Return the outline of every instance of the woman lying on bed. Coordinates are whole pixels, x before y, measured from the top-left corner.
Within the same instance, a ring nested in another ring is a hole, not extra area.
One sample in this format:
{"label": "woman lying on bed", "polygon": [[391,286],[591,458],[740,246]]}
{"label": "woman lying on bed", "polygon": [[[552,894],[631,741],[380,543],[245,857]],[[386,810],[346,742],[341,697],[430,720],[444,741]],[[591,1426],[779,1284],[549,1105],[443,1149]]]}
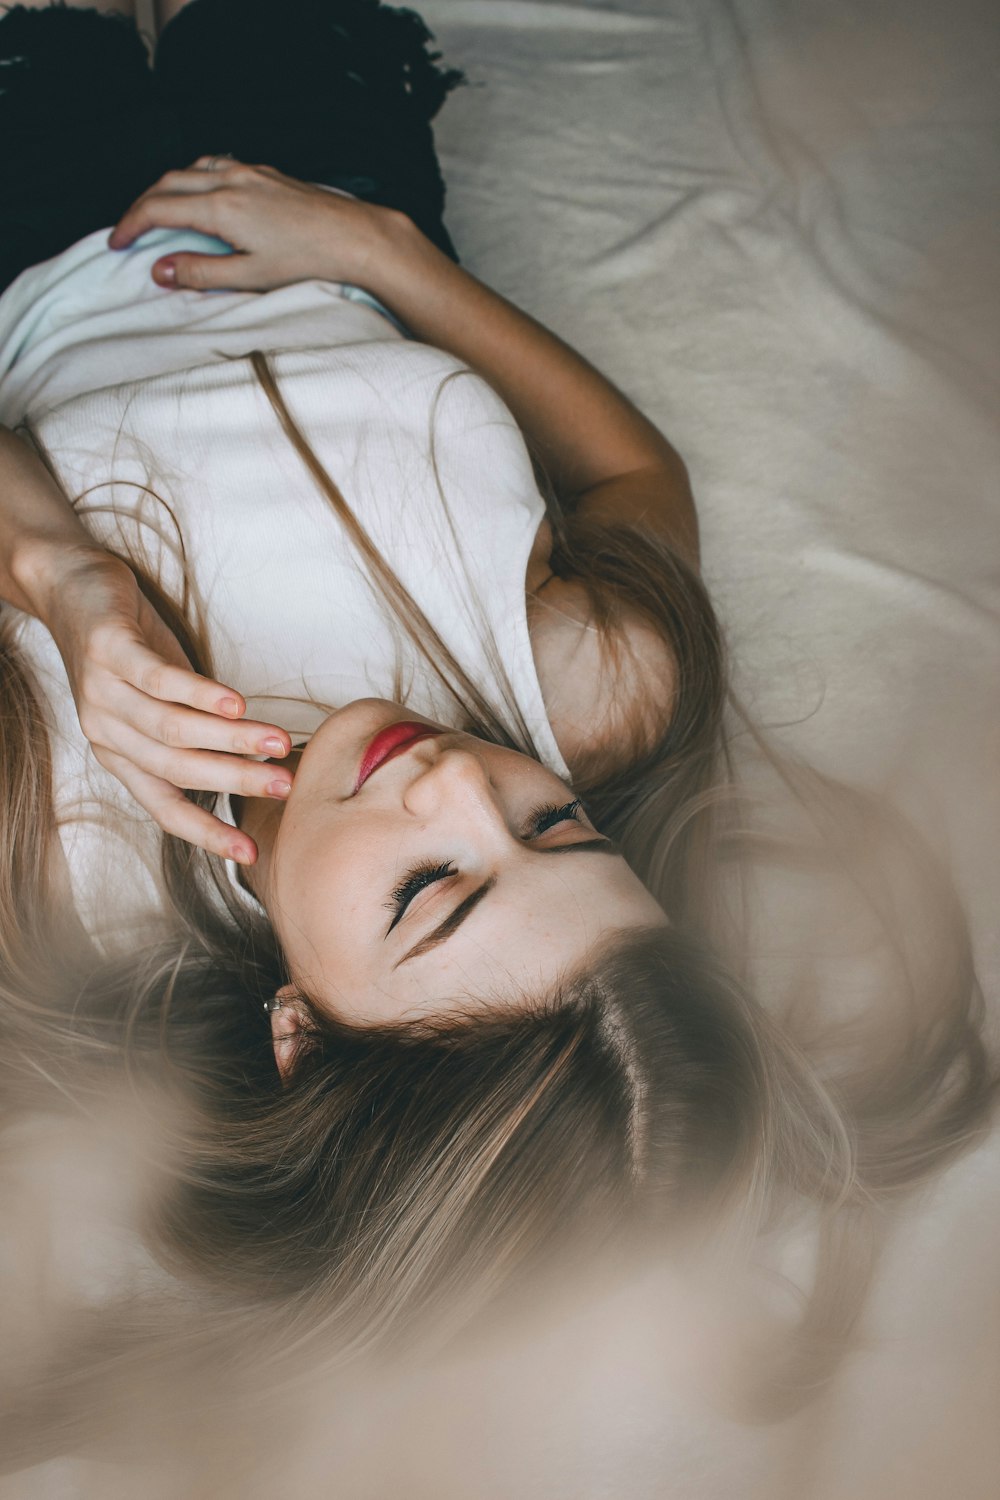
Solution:
{"label": "woman lying on bed", "polygon": [[[270,42],[270,6],[194,0],[167,27],[157,48],[155,109],[144,94],[142,46],[123,21],[78,10],[16,10],[0,21],[0,53],[11,60],[0,125],[41,106],[59,46],[89,46],[88,98],[102,63],[124,100],[120,154],[105,145],[90,204],[25,240],[26,268],[2,298],[0,595],[8,602],[3,683],[4,982],[12,1028],[51,1047],[166,1054],[207,1117],[160,1228],[177,1253],[246,1293],[300,1297],[351,1335],[466,1310],[553,1248],[636,1221],[666,1227],[737,1206],[742,1223],[759,1222],[777,1191],[848,1202],[945,1154],[983,1109],[969,975],[958,980],[936,1076],[971,1058],[949,1137],[929,1103],[891,1164],[878,1162],[879,1117],[850,1119],[804,1056],[694,941],[707,893],[708,792],[718,780],[726,686],[718,628],[698,573],[697,524],[684,466],[669,442],[580,356],[457,266],[440,218],[442,195],[427,123],[454,79],[429,60],[419,20],[363,0],[283,6],[296,46],[286,79]],[[82,104],[75,126],[35,162],[31,193],[53,204],[44,175],[94,143]],[[190,145],[192,154],[136,186],[128,173]],[[76,1030],[46,1023],[69,988]]]}

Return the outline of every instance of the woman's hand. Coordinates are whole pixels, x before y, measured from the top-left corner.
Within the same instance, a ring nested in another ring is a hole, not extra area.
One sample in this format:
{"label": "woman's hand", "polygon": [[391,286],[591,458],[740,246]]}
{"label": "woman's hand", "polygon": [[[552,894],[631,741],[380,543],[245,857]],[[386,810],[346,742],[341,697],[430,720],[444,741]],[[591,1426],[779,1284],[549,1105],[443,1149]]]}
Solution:
{"label": "woman's hand", "polygon": [[293,179],[268,166],[249,166],[227,158],[201,157],[192,167],[167,172],[128,209],[109,236],[109,248],[123,249],[151,228],[193,229],[219,238],[235,247],[232,255],[174,252],[153,263],[153,279],[164,286],[202,290],[227,289],[262,291],[313,278],[372,287],[379,258],[389,250],[404,214]]}
{"label": "woman's hand", "polygon": [[286,796],[292,779],[287,769],[241,758],[255,754],[283,757],[291,751],[288,733],[275,726],[241,719],[247,707],[240,693],[194,673],[178,642],[139,588],[135,575],[125,563],[95,548],[64,559],[44,617],[64,660],[82,728],[99,762],[121,782],[162,829],[215,854],[249,864],[258,857],[254,841],[185,797],[182,788],[227,791],[245,797]]}

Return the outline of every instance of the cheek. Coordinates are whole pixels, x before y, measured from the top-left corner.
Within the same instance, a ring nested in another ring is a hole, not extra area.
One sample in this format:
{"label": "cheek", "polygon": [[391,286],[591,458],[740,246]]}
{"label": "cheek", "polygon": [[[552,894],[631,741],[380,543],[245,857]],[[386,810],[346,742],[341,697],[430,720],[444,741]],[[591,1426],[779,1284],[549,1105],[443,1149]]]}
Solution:
{"label": "cheek", "polygon": [[275,866],[274,899],[271,916],[294,978],[308,970],[353,969],[379,920],[378,899],[372,896],[371,852],[356,840],[348,840],[340,830],[313,828],[288,829],[292,836],[284,843]]}

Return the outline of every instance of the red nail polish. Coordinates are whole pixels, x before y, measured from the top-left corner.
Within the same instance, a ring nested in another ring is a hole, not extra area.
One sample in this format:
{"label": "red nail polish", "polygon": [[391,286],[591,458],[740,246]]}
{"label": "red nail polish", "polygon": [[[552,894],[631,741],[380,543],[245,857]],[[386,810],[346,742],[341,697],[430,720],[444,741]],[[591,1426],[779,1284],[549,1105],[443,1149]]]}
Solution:
{"label": "red nail polish", "polygon": [[168,260],[158,264],[156,269],[158,282],[165,283],[170,285],[175,284],[177,275],[176,266],[172,261]]}

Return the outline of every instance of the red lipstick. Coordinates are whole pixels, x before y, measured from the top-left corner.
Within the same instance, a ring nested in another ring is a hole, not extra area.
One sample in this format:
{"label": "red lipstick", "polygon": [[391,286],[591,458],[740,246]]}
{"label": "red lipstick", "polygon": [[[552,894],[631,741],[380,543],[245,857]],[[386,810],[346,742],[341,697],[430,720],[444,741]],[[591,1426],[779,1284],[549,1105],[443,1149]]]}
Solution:
{"label": "red lipstick", "polygon": [[355,794],[372,773],[395,755],[403,752],[419,740],[440,734],[442,730],[421,723],[411,722],[394,723],[380,731],[369,744],[361,762],[355,787]]}

